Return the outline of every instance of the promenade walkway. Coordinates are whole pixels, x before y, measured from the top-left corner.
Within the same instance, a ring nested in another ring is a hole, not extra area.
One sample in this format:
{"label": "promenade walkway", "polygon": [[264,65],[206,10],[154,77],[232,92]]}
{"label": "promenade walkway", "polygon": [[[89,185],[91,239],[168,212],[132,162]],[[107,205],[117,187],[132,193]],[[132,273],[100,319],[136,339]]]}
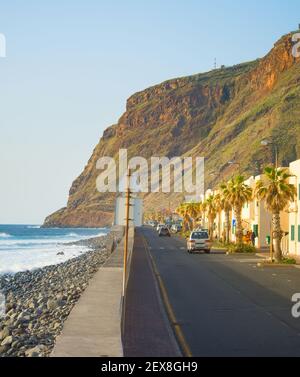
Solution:
{"label": "promenade walkway", "polygon": [[71,312],[64,325],[62,333],[57,339],[56,344],[52,353],[51,357],[119,357],[123,356],[123,352],[121,340],[121,329],[120,325],[121,317],[121,297],[122,293],[123,261],[123,242],[121,242],[102,268],[101,267],[91,280],[89,285]]}

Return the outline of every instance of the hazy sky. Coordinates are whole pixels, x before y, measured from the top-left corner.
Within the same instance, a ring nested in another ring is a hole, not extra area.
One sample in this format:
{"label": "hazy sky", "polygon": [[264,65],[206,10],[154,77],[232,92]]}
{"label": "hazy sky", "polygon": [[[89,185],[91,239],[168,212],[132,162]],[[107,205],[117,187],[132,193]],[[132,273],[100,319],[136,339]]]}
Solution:
{"label": "hazy sky", "polygon": [[69,187],[74,179],[82,170],[106,127],[115,123],[124,111],[127,98],[135,92],[167,79],[211,70],[216,56],[218,64],[230,65],[254,59],[267,53],[277,38],[298,27],[300,5],[299,0],[258,0],[216,0],[212,1],[190,0],[80,0],[25,1],[1,0],[0,5],[0,32],[6,36],[7,46],[7,58],[0,58],[0,165],[1,173],[0,196],[0,223],[41,223],[46,215],[66,204]]}

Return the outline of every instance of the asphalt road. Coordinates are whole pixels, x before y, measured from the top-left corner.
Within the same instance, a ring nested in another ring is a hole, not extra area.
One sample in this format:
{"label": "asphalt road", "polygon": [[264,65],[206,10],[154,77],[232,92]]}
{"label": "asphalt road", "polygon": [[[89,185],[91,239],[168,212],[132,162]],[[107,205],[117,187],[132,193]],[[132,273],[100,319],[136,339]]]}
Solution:
{"label": "asphalt road", "polygon": [[[154,260],[165,287],[169,300],[182,331],[193,356],[220,356],[224,357],[239,356],[300,356],[300,319],[294,319],[291,313],[292,304],[291,299],[293,294],[300,292],[300,270],[294,267],[280,268],[270,267],[261,269],[257,267],[258,257],[251,255],[242,255],[228,256],[219,251],[213,251],[211,255],[200,254],[191,255],[186,252],[186,242],[175,236],[171,238],[159,238],[155,231],[149,228],[143,228],[138,230],[139,237],[144,237],[149,250]],[[140,291],[147,287],[139,286]],[[155,356],[160,356],[158,351]]]}
{"label": "asphalt road", "polygon": [[134,247],[128,283],[126,293],[125,305],[123,321],[123,349],[125,357],[173,357],[182,356],[165,311],[164,305],[160,297],[160,293],[151,263],[149,254],[145,245],[142,233],[138,231],[135,235]]}

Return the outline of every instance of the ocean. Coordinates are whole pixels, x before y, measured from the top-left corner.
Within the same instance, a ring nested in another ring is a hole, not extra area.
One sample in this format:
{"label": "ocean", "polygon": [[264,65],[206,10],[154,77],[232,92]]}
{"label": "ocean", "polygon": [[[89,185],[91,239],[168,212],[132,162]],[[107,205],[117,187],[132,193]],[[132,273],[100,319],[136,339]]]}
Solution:
{"label": "ocean", "polygon": [[84,228],[42,228],[38,225],[0,225],[0,275],[7,273],[16,273],[22,271],[31,270],[60,263],[78,256],[85,252],[89,251],[89,247],[74,245],[66,245],[69,243],[90,238],[106,235],[110,230],[107,228],[96,229]]}

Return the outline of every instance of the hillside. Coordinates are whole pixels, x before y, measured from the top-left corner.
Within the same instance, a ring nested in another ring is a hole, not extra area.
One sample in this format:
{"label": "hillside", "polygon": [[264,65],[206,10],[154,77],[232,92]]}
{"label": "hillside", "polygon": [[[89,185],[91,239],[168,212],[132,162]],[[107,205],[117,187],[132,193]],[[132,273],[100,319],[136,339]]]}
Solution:
{"label": "hillside", "polygon": [[[280,162],[284,165],[300,157],[300,61],[292,56],[292,33],[280,39],[266,56],[255,61],[192,76],[170,80],[135,94],[128,99],[126,111],[117,124],[110,127],[105,131],[83,172],[72,185],[67,206],[45,219],[45,226],[102,226],[111,224],[114,201],[114,195],[98,193],[96,189],[96,178],[100,172],[96,170],[96,161],[102,156],[116,157],[120,148],[127,148],[130,156],[141,156],[147,158],[154,156],[167,156],[194,155],[206,157],[207,187],[231,176],[239,168],[226,164],[230,159],[241,162],[242,172],[248,175],[259,173],[260,166],[273,160],[271,149],[261,147],[260,142],[263,138],[272,137],[280,146]],[[182,199],[182,195],[149,194],[145,198],[146,209],[164,208],[169,205],[176,206]],[[210,175],[211,170],[220,173],[218,177]]]}

